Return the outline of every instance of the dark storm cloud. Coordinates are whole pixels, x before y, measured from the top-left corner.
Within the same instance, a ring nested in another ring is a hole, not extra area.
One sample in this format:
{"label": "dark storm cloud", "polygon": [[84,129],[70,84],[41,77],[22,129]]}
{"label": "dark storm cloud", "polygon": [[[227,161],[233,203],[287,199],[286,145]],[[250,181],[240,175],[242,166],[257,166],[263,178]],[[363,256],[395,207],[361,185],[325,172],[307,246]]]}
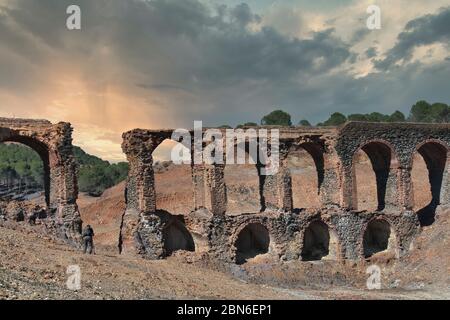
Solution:
{"label": "dark storm cloud", "polygon": [[386,58],[375,62],[376,67],[381,70],[387,70],[397,62],[402,60],[406,61],[410,60],[415,48],[420,46],[433,44],[441,42],[447,45],[450,43],[450,7],[443,8],[435,14],[429,14],[410,21],[406,25],[403,32],[400,33],[397,38],[397,42],[394,47],[389,50],[386,55]]}
{"label": "dark storm cloud", "polygon": [[[170,107],[176,110],[180,117],[202,116],[204,109],[214,111],[220,118],[224,105],[219,101],[228,101],[226,111],[231,112],[241,109],[239,102],[244,98],[236,98],[243,88],[249,89],[243,96],[248,97],[263,84],[281,92],[285,91],[282,86],[297,83],[299,79],[324,74],[343,63],[352,56],[348,45],[338,38],[332,29],[314,33],[307,39],[290,38],[281,34],[273,28],[266,26],[257,31],[250,30],[249,25],[260,21],[247,4],[230,7],[222,6],[211,8],[196,0],[179,0],[130,1],[108,0],[88,1],[44,0],[40,1],[16,0],[14,5],[4,9],[4,13],[15,28],[6,31],[1,38],[18,53],[28,54],[28,62],[34,67],[39,68],[32,58],[40,55],[50,61],[56,56],[78,65],[86,75],[86,81],[103,83],[110,69],[117,69],[117,81],[139,84],[137,88],[157,90],[165,94],[170,91],[172,95],[165,99]],[[66,9],[69,4],[79,4],[82,12],[82,30],[73,32],[65,29]],[[21,60],[7,62],[18,73],[31,77],[31,68],[21,70]],[[257,107],[254,103],[260,99],[256,97],[246,102],[249,109]],[[105,51],[109,53],[106,59],[99,52]],[[45,60],[39,63],[45,70]],[[21,40],[27,34],[31,39]],[[182,92],[192,94],[187,98]]]}
{"label": "dark storm cloud", "polygon": [[357,43],[363,40],[363,39],[372,31],[367,28],[361,28],[357,30],[356,30],[352,36],[350,42],[353,44]]}
{"label": "dark storm cloud", "polygon": [[377,56],[378,52],[377,48],[375,47],[369,47],[365,52],[367,58],[372,58],[376,56]]}
{"label": "dark storm cloud", "polygon": [[[160,126],[192,126],[192,120],[204,120],[206,125],[235,124],[246,121],[256,121],[275,108],[285,109],[297,119],[307,118],[313,121],[321,121],[334,111],[347,113],[380,111],[391,112],[396,109],[406,110],[418,98],[446,101],[450,100],[448,91],[442,84],[448,82],[450,64],[425,66],[415,64],[387,73],[383,71],[356,79],[340,66],[357,62],[357,56],[333,29],[312,33],[306,39],[286,36],[270,26],[254,27],[261,20],[246,4],[230,7],[225,6],[209,7],[196,0],[157,0],[151,1],[123,0],[43,0],[38,1],[18,0],[0,11],[0,41],[9,45],[0,47],[0,89],[21,92],[23,85],[39,85],[49,62],[60,59],[74,64],[90,86],[101,85],[109,80],[127,86],[133,96],[141,95],[143,100],[150,101],[148,114],[156,104],[165,116]],[[415,46],[448,39],[448,8],[436,14],[418,18],[408,23],[403,33],[399,35],[397,44],[388,53],[386,60],[377,63],[389,65],[400,59],[408,58]],[[66,9],[69,4],[78,4],[82,11],[82,31],[68,31],[65,27]],[[353,36],[353,41],[361,41],[368,32],[358,29]],[[376,50],[370,47],[365,53],[367,57],[375,57]]]}
{"label": "dark storm cloud", "polygon": [[[275,79],[291,77],[300,73],[322,73],[343,63],[350,55],[349,47],[333,34],[332,29],[316,33],[309,39],[289,39],[270,27],[265,27],[256,32],[249,31],[245,26],[260,19],[253,14],[248,5],[242,4],[232,8],[221,7],[218,11],[214,12],[196,0],[172,1],[157,0],[149,2],[137,1],[75,1],[82,8],[83,20],[83,29],[78,34],[65,30],[65,9],[71,1],[54,1],[48,0],[38,2],[18,1],[16,8],[6,9],[6,13],[15,23],[52,49],[70,54],[87,55],[100,44],[110,47],[124,65],[139,73],[157,74],[174,82],[189,82],[193,79],[209,86],[249,79]],[[7,42],[12,45],[19,42],[10,37]],[[29,46],[24,51],[34,51]]]}
{"label": "dark storm cloud", "polygon": [[246,26],[251,23],[254,22],[259,22],[262,20],[261,19],[258,15],[254,15],[251,11],[250,7],[246,3],[242,3],[231,9],[230,14],[232,18],[232,22],[235,22],[242,26]]}

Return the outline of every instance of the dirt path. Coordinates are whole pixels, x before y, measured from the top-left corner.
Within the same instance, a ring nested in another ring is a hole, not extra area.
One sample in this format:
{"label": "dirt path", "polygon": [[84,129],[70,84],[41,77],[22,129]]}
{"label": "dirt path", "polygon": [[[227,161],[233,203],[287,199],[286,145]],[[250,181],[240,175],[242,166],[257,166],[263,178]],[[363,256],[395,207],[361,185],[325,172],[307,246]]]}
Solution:
{"label": "dirt path", "polygon": [[[148,261],[138,258],[99,254],[90,256],[84,255],[76,250],[47,237],[21,231],[0,227],[0,298],[19,299],[35,298],[40,299],[166,299],[195,298],[222,299],[226,298],[237,299],[266,299],[270,298],[281,299],[295,298],[289,294],[276,291],[267,287],[246,284],[227,275],[216,271],[206,270],[190,264],[181,262],[175,258],[162,261]],[[67,274],[66,270],[69,265],[79,265],[82,273],[81,290],[77,292],[66,289]]]}
{"label": "dirt path", "polygon": [[[195,262],[191,263],[182,255],[177,255],[166,260],[156,261],[148,261],[143,259],[104,253],[90,256],[84,255],[77,250],[33,230],[28,226],[21,224],[11,227],[0,226],[0,299],[181,299],[185,298],[190,299],[380,299],[439,298],[439,295],[427,291],[383,290],[378,292],[342,287],[319,290],[304,288],[280,288],[273,285],[250,283],[226,272],[216,271]],[[78,265],[81,270],[81,290],[73,291],[66,288],[67,275],[66,270],[69,265]],[[278,272],[275,267],[274,272]]]}

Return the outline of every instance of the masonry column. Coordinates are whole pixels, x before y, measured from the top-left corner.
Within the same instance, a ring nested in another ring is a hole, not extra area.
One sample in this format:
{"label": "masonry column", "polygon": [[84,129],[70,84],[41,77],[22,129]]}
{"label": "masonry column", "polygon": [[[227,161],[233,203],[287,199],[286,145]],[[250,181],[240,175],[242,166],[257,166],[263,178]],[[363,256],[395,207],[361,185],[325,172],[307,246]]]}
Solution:
{"label": "masonry column", "polygon": [[356,198],[356,191],[353,187],[353,182],[355,178],[354,173],[351,162],[349,163],[344,163],[341,172],[342,182],[341,197],[340,201],[341,207],[349,209],[356,209],[356,204],[353,202]]}
{"label": "masonry column", "polygon": [[227,208],[227,201],[226,188],[224,178],[224,164],[215,164],[213,165],[205,165],[205,179],[206,183],[205,194],[205,201],[207,208],[211,211],[213,215],[225,215]]}
{"label": "masonry column", "polygon": [[261,194],[263,206],[263,210],[273,210],[292,211],[293,204],[292,201],[292,185],[290,172],[286,164],[286,160],[288,153],[289,146],[285,143],[280,142],[279,151],[279,169],[277,173],[273,175],[260,176],[260,184],[262,189]]}
{"label": "masonry column", "polygon": [[57,221],[61,226],[61,236],[76,245],[80,245],[81,237],[81,232],[82,222],[76,201],[78,196],[77,173],[77,169],[73,154],[72,141],[71,133],[73,129],[69,123],[58,123],[56,128],[61,134],[59,138],[51,149],[57,152],[49,151],[50,183],[50,206],[54,206],[57,202]]}
{"label": "masonry column", "polygon": [[399,190],[399,198],[398,200],[401,207],[405,210],[412,210],[414,206],[414,197],[412,185],[411,173],[412,169],[408,164],[407,166],[402,166],[398,169],[399,171],[399,184],[398,182]]}
{"label": "masonry column", "polygon": [[[392,161],[390,166],[386,183],[385,198],[385,208],[396,211],[403,209],[407,204],[408,199],[404,199],[401,191],[402,187],[402,176],[403,166],[396,161]],[[409,169],[409,182],[411,179],[411,169]],[[408,188],[407,183],[404,187]],[[408,179],[408,176],[403,178]],[[406,196],[410,195],[409,194],[405,195]],[[411,185],[410,181],[409,185]]]}
{"label": "masonry column", "polygon": [[156,148],[163,138],[153,136],[152,134],[140,129],[136,129],[123,134],[123,139],[122,148],[127,157],[129,164],[129,170],[126,187],[126,210],[123,216],[119,244],[119,249],[121,253],[137,253],[142,254],[152,259],[156,259],[161,257],[163,252],[161,235],[158,228],[160,224],[160,219],[154,214],[156,210],[156,196],[154,184],[154,177],[152,151]]}
{"label": "masonry column", "polygon": [[205,187],[206,183],[205,174],[206,169],[204,165],[196,164],[192,164],[192,178],[193,188],[194,206],[194,210],[197,210],[201,208],[206,208],[206,202],[205,197],[206,191]]}
{"label": "masonry column", "polygon": [[197,137],[198,141],[197,141],[195,136],[191,141],[191,152],[192,180],[194,203],[194,211],[203,208],[211,208],[206,204],[210,202],[210,197],[209,192],[207,189],[207,171],[206,166],[203,162],[203,144],[200,138]]}
{"label": "masonry column", "polygon": [[440,203],[444,206],[450,206],[450,152],[447,152],[446,162],[443,173],[442,185],[441,189],[440,198]]}
{"label": "masonry column", "polygon": [[[322,206],[335,205],[339,205],[341,198],[341,191],[342,185],[339,173],[339,159],[336,153],[329,151],[324,151],[324,163],[323,180],[320,187],[320,194],[321,202]],[[331,150],[331,146],[326,146],[326,150]]]}

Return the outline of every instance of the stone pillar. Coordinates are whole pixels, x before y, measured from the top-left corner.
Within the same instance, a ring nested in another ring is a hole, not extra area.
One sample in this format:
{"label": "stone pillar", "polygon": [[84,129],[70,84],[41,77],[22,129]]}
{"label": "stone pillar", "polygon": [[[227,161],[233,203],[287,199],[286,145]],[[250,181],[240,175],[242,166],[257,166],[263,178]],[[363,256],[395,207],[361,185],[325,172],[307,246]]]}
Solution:
{"label": "stone pillar", "polygon": [[152,152],[164,139],[164,137],[156,137],[144,130],[136,129],[123,134],[123,139],[122,148],[127,157],[129,164],[129,171],[126,186],[126,210],[122,218],[122,224],[120,233],[119,246],[120,252],[125,254],[134,253],[142,254],[151,259],[156,259],[161,257],[163,253],[162,247],[161,224],[160,217],[155,215],[156,207],[156,195],[154,183],[154,176]]}
{"label": "stone pillar", "polygon": [[162,142],[163,138],[155,137],[140,130],[134,130],[124,134],[124,140],[122,148],[127,157],[129,164],[129,172],[127,182],[127,209],[134,209],[146,214],[156,211],[156,197],[154,181],[154,176],[152,152]]}
{"label": "stone pillar", "polygon": [[324,152],[324,174],[322,183],[320,187],[321,206],[335,205],[339,206],[341,201],[342,185],[339,173],[339,160],[338,156],[334,153],[330,152]]}
{"label": "stone pillar", "polygon": [[260,176],[260,184],[262,189],[261,194],[263,209],[267,211],[276,211],[280,210],[285,211],[292,211],[293,207],[292,196],[292,184],[290,172],[286,164],[289,146],[284,144],[280,144],[279,155],[279,168],[277,173],[273,175]]}
{"label": "stone pillar", "polygon": [[59,233],[61,237],[76,245],[81,245],[81,234],[82,222],[76,201],[78,196],[77,173],[77,168],[73,154],[72,141],[71,135],[72,131],[70,124],[66,123],[59,123],[60,137],[55,141],[53,146],[49,149],[50,193],[50,210],[57,204],[56,220],[60,227]]}
{"label": "stone pillar", "polygon": [[206,183],[206,169],[204,165],[194,164],[192,167],[192,180],[193,186],[194,206],[194,210],[197,210],[201,208],[206,208],[206,187],[205,189]]}
{"label": "stone pillar", "polygon": [[278,188],[278,193],[279,197],[278,208],[283,211],[292,211],[293,209],[292,185],[292,181],[289,169],[288,169],[284,164],[280,166],[280,171],[276,176]]}
{"label": "stone pillar", "polygon": [[342,187],[341,205],[342,208],[351,209],[356,209],[358,203],[353,203],[357,196],[356,192],[356,188],[353,188],[353,181],[355,181],[354,170],[353,172],[351,164],[345,164],[341,170],[342,183]]}
{"label": "stone pillar", "polygon": [[339,205],[340,201],[341,185],[337,171],[335,168],[325,168],[324,173],[324,177],[322,185],[320,187],[320,197],[322,206],[335,205]]}
{"label": "stone pillar", "polygon": [[440,203],[444,206],[450,206],[450,152],[447,152],[446,164],[443,173],[442,181],[442,185],[440,195]]}
{"label": "stone pillar", "polygon": [[399,198],[398,196],[399,205],[405,210],[412,210],[414,206],[414,197],[412,185],[411,172],[412,168],[409,166],[399,168],[399,175],[398,188]]}
{"label": "stone pillar", "polygon": [[49,188],[48,195],[49,199],[47,204],[49,208],[50,212],[56,212],[58,208],[60,201],[60,195],[59,178],[61,175],[61,166],[57,165],[56,159],[48,166],[48,174],[44,171],[44,178],[46,187]]}
{"label": "stone pillar", "polygon": [[225,215],[227,208],[227,201],[226,188],[224,178],[224,169],[225,165],[205,165],[206,179],[206,186],[205,199],[206,207],[211,211],[213,215]]}

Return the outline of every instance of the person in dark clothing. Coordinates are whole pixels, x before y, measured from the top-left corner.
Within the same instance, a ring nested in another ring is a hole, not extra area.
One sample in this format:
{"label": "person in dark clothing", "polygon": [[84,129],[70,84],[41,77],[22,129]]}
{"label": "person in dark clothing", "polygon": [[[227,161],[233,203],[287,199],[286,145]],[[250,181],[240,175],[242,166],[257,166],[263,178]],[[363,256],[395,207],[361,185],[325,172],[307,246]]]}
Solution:
{"label": "person in dark clothing", "polygon": [[86,253],[92,254],[92,253],[94,249],[93,236],[94,238],[94,232],[91,226],[89,225],[87,225],[82,234],[83,241],[84,253],[88,252]]}

